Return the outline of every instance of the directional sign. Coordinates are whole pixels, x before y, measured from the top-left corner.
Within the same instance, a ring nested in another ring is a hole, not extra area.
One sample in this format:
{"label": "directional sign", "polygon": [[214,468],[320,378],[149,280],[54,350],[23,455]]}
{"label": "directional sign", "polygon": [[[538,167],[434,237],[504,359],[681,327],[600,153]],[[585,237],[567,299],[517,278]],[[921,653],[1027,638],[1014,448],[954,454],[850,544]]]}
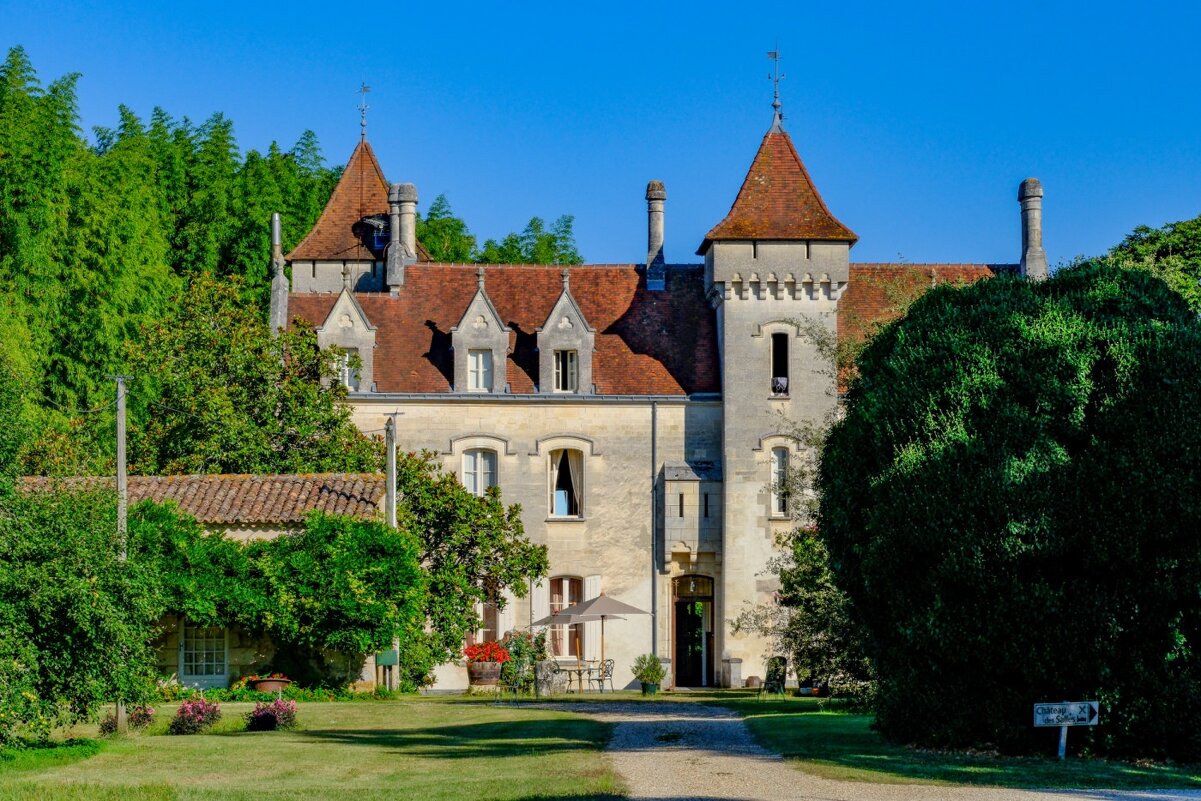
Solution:
{"label": "directional sign", "polygon": [[1099,703],[1095,701],[1084,701],[1080,702],[1040,703],[1034,705],[1034,727],[1040,727],[1086,726],[1099,725]]}

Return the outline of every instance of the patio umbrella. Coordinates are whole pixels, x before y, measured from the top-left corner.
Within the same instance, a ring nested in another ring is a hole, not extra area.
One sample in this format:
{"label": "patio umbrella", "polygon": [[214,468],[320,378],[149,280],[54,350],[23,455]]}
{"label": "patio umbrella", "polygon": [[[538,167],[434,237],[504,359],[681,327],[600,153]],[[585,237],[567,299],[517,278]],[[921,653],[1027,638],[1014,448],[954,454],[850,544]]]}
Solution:
{"label": "patio umbrella", "polygon": [[[573,611],[579,605],[568,607],[558,612],[542,618],[531,623],[532,626],[553,626],[561,625],[568,626],[584,622],[591,619],[578,616]],[[580,668],[581,651],[579,645],[579,632],[577,628],[575,632],[577,659],[577,668]]]}
{"label": "patio umbrella", "polygon": [[[601,624],[601,662],[604,663],[604,624],[607,619],[622,619],[629,615],[646,615],[650,613],[602,594],[594,598],[575,604],[547,617],[534,622],[534,625],[558,625],[599,620]],[[578,640],[577,642],[577,658],[579,654]]]}

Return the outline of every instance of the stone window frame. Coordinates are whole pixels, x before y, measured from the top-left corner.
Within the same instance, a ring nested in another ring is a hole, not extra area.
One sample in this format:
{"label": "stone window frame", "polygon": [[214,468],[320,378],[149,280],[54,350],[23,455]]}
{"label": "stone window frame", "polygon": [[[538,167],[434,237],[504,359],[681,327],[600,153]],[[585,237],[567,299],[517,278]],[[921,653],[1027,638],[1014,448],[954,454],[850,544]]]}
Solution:
{"label": "stone window frame", "polygon": [[[548,450],[547,459],[548,503],[548,519],[559,521],[584,520],[587,508],[586,500],[587,486],[587,470],[585,464],[585,453],[582,448],[571,445],[562,445]],[[570,489],[575,501],[576,513],[559,514],[555,512],[555,505],[558,480],[561,474],[559,466],[566,457],[571,476]],[[573,468],[572,454],[577,454],[578,470]]]}
{"label": "stone window frame", "polygon": [[[494,349],[488,348],[469,348],[467,352],[467,382],[466,391],[477,393],[491,393],[494,387],[495,353]],[[476,365],[476,356],[486,356],[486,359],[480,359],[481,365]]]}
{"label": "stone window frame", "polygon": [[[494,448],[486,446],[473,446],[462,449],[461,460],[461,483],[467,490],[478,497],[482,497],[486,494],[488,487],[499,486],[499,465],[500,461],[498,451]],[[473,455],[485,455],[490,453],[492,462],[492,482],[483,487],[483,491],[479,491],[478,483],[480,471],[478,467],[471,473],[476,476],[475,482],[477,486],[474,489],[468,485],[467,477],[469,473],[468,466],[468,459]]]}

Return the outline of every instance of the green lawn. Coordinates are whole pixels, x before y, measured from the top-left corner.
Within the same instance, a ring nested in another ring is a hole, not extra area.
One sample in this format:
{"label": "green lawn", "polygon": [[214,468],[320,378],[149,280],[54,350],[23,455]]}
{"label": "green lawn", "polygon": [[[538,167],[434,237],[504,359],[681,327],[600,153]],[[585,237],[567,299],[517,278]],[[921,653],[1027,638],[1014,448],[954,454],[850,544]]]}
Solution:
{"label": "green lawn", "polygon": [[1201,788],[1201,765],[1134,764],[1097,759],[1070,758],[1063,763],[1053,758],[1021,758],[929,751],[891,745],[870,728],[871,716],[831,711],[813,698],[756,699],[747,693],[729,692],[697,697],[699,702],[718,704],[742,714],[755,738],[766,748],[781,754],[801,770],[827,778],[867,782],[965,784],[1036,788]]}
{"label": "green lawn", "polygon": [[164,705],[151,733],[104,743],[97,754],[89,756],[87,746],[20,753],[16,759],[0,760],[0,801],[15,799],[274,799],[342,798],[368,801],[404,798],[442,800],[620,798],[621,787],[600,753],[608,736],[608,726],[564,712],[501,707],[479,702],[463,703],[420,699],[408,702],[302,704],[298,713],[303,731],[252,733],[234,731],[251,704],[222,704],[225,717],[209,736],[154,736],[153,731],[163,729],[173,709]]}

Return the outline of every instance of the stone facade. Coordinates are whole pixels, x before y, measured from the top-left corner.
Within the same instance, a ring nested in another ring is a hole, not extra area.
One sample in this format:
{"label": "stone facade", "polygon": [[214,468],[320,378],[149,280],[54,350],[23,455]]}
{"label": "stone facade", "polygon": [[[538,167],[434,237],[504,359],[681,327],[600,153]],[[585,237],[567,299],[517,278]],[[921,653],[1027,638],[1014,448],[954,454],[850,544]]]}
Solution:
{"label": "stone facade", "polygon": [[[484,637],[526,627],[563,605],[603,593],[649,613],[607,624],[604,655],[615,660],[614,685],[634,687],[630,666],[638,654],[654,652],[669,666],[668,685],[739,685],[747,676],[763,674],[771,643],[731,631],[730,621],[750,605],[771,602],[779,586],[767,569],[779,536],[794,525],[775,478],[792,460],[808,457],[786,433],[791,422],[827,422],[837,411],[838,379],[821,346],[852,329],[859,334],[890,313],[874,277],[900,272],[928,286],[946,275],[973,281],[1017,265],[853,265],[849,254],[857,238],[825,205],[777,117],[760,147],[729,214],[705,236],[695,264],[672,264],[663,259],[664,186],[656,181],[648,184],[648,264],[556,266],[496,265],[480,267],[431,263],[417,242],[417,262],[405,265],[403,281],[382,283],[379,263],[338,287],[304,271],[341,258],[321,241],[358,253],[342,228],[374,231],[347,205],[351,192],[336,192],[303,248],[291,255],[293,282],[288,312],[326,330],[355,300],[357,346],[372,378],[350,395],[354,421],[364,431],[377,432],[394,414],[401,449],[433,451],[469,488],[498,483],[506,503],[520,503],[526,534],[549,549],[550,575],[496,613],[486,609]],[[556,632],[556,647],[565,663],[600,656],[600,625],[588,622],[579,632],[579,653],[574,652],[574,632]],[[343,181],[379,170],[364,141],[353,155]],[[467,685],[462,664],[439,668],[436,688],[451,689]],[[491,380],[482,386],[478,370],[480,350],[490,353]]]}

